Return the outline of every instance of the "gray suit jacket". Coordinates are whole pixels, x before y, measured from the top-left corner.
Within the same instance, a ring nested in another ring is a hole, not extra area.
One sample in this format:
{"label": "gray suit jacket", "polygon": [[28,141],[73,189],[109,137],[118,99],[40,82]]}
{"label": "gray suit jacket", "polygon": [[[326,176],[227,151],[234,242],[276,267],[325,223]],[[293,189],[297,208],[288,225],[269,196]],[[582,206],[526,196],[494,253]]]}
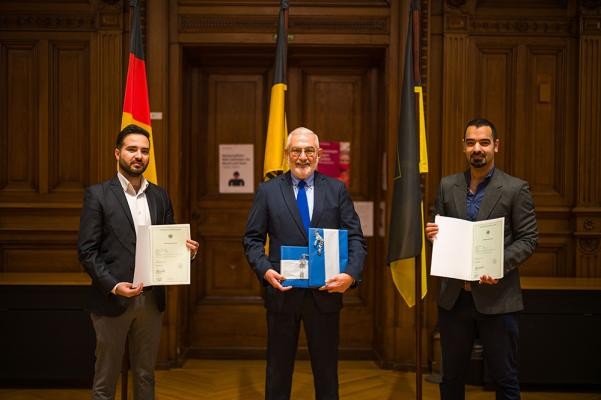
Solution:
{"label": "gray suit jacket", "polygon": [[[472,283],[472,294],[476,309],[483,314],[496,314],[520,311],[523,307],[518,266],[522,263],[534,252],[538,238],[537,227],[534,206],[527,182],[511,176],[496,168],[487,187],[476,220],[484,220],[505,217],[504,230],[504,277],[495,285]],[[444,177],[441,181],[435,205],[436,214],[467,220],[467,185],[465,172]],[[449,311],[454,305],[464,284],[462,280],[442,278],[438,305]]]}
{"label": "gray suit jacket", "polygon": [[[79,260],[92,279],[92,284],[87,308],[96,315],[118,316],[125,311],[131,299],[114,295],[110,292],[118,282],[132,282],[134,273],[136,240],[136,234],[133,220],[125,194],[118,178],[116,177],[99,184],[88,187],[85,192],[80,224],[78,246]],[[158,186],[150,183],[145,192],[153,225],[170,224],[174,223],[172,205],[166,191]],[[153,287],[152,293],[156,298],[159,310],[163,311],[165,307],[165,292],[163,286]]]}
{"label": "gray suit jacket", "polygon": [[[243,240],[247,260],[266,290],[265,303],[268,310],[283,312],[295,312],[300,310],[305,290],[296,288],[286,292],[279,292],[264,281],[263,276],[268,269],[280,270],[280,249],[281,245],[298,246],[307,246],[308,239],[297,206],[290,171],[260,185],[255,196],[254,202],[250,211]],[[346,272],[357,281],[361,281],[361,274],[366,253],[366,245],[360,226],[360,221],[354,209],[353,204],[343,183],[339,181],[315,172],[315,193],[311,227],[348,230],[348,240],[349,258]],[[337,293],[328,293],[324,291],[312,290],[317,306],[324,312],[338,312],[342,306],[342,296]],[[267,235],[269,235],[269,255],[264,254],[264,247]]]}

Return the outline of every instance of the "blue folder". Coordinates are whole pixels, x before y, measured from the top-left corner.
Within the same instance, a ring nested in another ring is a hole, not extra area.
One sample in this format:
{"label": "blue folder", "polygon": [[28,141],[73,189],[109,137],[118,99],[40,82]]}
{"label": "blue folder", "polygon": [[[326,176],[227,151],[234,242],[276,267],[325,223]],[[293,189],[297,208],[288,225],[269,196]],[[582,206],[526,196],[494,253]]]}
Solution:
{"label": "blue folder", "polygon": [[281,246],[281,260],[280,271],[287,279],[282,282],[282,286],[290,286],[304,288],[315,288],[325,285],[325,281],[331,276],[345,271],[348,263],[348,234],[347,230],[315,228],[309,228],[309,246],[305,247],[299,246]]}

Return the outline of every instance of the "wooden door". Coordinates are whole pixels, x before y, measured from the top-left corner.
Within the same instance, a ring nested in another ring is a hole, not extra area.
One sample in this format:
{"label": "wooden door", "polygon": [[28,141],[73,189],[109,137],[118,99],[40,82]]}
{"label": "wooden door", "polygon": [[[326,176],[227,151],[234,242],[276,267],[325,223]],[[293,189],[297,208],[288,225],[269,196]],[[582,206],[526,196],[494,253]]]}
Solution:
{"label": "wooden door", "polygon": [[[189,355],[204,357],[263,357],[266,343],[266,325],[261,286],[245,260],[241,239],[254,194],[225,194],[219,192],[219,144],[252,144],[254,148],[254,184],[256,188],[261,180],[273,58],[272,48],[213,50],[205,48],[189,48],[184,51],[184,139],[188,144],[186,175],[190,177],[190,206],[194,236],[201,240],[202,257],[194,270],[188,305]],[[351,142],[351,177],[349,189],[354,201],[371,202],[375,211],[372,220],[379,221],[378,203],[381,183],[383,130],[380,121],[381,55],[336,49],[313,49],[289,51],[287,109],[289,129],[302,125],[314,130],[324,140]],[[346,294],[341,324],[341,351],[343,357],[371,357],[373,332],[373,266],[383,264],[379,254],[368,254],[363,286]],[[305,340],[301,337],[300,356],[306,355]],[[368,237],[368,246],[374,248],[376,238]]]}

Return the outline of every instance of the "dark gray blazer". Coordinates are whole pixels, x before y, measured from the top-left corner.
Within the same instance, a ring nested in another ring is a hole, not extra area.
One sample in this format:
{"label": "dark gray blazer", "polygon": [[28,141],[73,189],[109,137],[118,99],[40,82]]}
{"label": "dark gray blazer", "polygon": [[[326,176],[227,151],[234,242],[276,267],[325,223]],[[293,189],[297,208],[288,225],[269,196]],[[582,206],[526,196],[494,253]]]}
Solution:
{"label": "dark gray blazer", "polygon": [[[265,303],[268,310],[283,312],[295,312],[300,310],[305,289],[295,289],[285,292],[280,292],[269,285],[263,278],[266,271],[271,268],[279,272],[280,268],[280,249],[281,245],[298,246],[307,246],[308,239],[297,206],[290,171],[260,185],[258,189],[248,217],[243,243],[248,262],[260,281],[266,287]],[[359,283],[366,253],[366,243],[363,236],[358,216],[355,211],[353,204],[343,183],[339,181],[315,172],[314,179],[315,191],[311,227],[348,230],[348,240],[349,258],[346,272]],[[329,293],[312,289],[317,306],[324,312],[338,312],[342,306],[342,295],[337,293]],[[269,235],[269,255],[263,253],[267,235]]]}
{"label": "dark gray blazer", "polygon": [[[90,311],[99,315],[115,316],[124,313],[131,299],[114,295],[110,292],[118,282],[132,282],[134,273],[135,261],[136,236],[134,224],[127,200],[119,179],[116,175],[111,180],[86,188],[80,222],[78,249],[80,263],[92,279],[92,283],[88,305]],[[145,192],[150,212],[152,225],[172,224],[174,221],[172,205],[167,193],[164,189],[150,183]],[[152,288],[152,293],[156,298],[160,312],[165,310],[165,293],[163,285]]]}
{"label": "dark gray blazer", "polygon": [[[518,266],[534,253],[538,236],[534,206],[527,182],[511,176],[496,168],[487,187],[476,220],[484,220],[505,217],[504,228],[504,277],[495,285],[480,284],[472,282],[472,294],[476,309],[483,314],[496,314],[520,311],[523,307]],[[435,214],[467,220],[467,184],[465,172],[444,177],[441,181],[435,205]],[[443,308],[449,310],[453,307],[464,284],[461,280],[442,278],[438,304]]]}

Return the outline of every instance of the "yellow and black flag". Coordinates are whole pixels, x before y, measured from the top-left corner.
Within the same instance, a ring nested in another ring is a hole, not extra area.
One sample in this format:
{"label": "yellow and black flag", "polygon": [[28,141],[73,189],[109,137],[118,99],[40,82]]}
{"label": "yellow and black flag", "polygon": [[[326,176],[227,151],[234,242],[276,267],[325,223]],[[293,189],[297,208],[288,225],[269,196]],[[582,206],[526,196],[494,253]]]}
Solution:
{"label": "yellow and black flag", "polygon": [[[401,98],[400,115],[396,153],[396,161],[394,174],[392,207],[389,228],[389,245],[388,262],[390,266],[394,283],[408,306],[412,307],[416,304],[415,281],[415,257],[421,256],[421,299],[425,296],[427,289],[423,220],[423,208],[420,185],[420,173],[427,172],[427,156],[425,136],[425,122],[421,86],[415,86],[413,74],[413,21],[410,13],[405,55],[405,60]],[[419,100],[419,119],[416,110],[416,93]]]}
{"label": "yellow and black flag", "polygon": [[280,0],[280,6],[277,39],[276,53],[274,73],[274,77],[271,94],[267,134],[265,149],[263,179],[268,180],[288,170],[288,165],[285,157],[284,150],[287,138],[287,131],[285,109],[285,93],[287,89],[286,71],[287,67],[287,40],[288,0]]}
{"label": "yellow and black flag", "polygon": [[130,5],[133,14],[132,19],[131,30],[130,50],[121,127],[122,129],[128,125],[133,124],[141,127],[150,133],[150,142],[151,148],[149,164],[144,175],[147,180],[157,184],[157,178],[152,135],[148,90],[144,54],[141,33],[140,14],[139,5],[137,0],[130,0]]}

